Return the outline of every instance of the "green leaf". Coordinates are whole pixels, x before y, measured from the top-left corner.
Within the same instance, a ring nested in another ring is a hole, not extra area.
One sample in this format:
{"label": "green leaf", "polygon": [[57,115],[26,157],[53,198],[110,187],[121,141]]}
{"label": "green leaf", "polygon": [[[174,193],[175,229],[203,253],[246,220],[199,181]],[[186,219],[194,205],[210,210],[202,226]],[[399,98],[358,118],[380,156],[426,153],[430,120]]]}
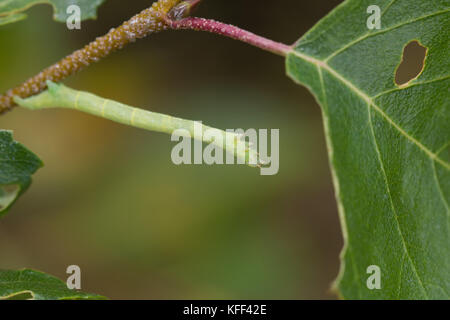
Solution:
{"label": "green leaf", "polygon": [[[339,6],[302,37],[287,58],[287,73],[296,81],[308,87],[321,105],[334,184],[345,244],[342,254],[341,272],[335,284],[344,298],[383,299],[448,299],[450,295],[450,240],[449,236],[450,166],[449,144],[450,138],[450,108],[448,96],[450,64],[448,56],[450,19],[448,0],[395,0],[385,1],[363,0],[347,0]],[[428,49],[423,71],[417,78],[402,86],[395,85],[395,72],[402,59],[403,47],[414,39]],[[368,17],[367,9],[371,4],[381,7],[381,29],[368,30],[366,22]],[[372,265],[380,266],[381,274],[381,289],[369,289],[366,282],[370,275],[366,269]]]}
{"label": "green leaf", "polygon": [[21,144],[13,140],[12,131],[0,130],[0,217],[5,214],[17,198],[27,189],[31,182],[31,176],[39,168],[43,165],[39,158]]}
{"label": "green leaf", "polygon": [[22,299],[45,300],[59,300],[102,299],[106,299],[105,297],[95,294],[84,293],[76,290],[72,290],[67,288],[66,284],[59,279],[50,275],[38,271],[27,269],[21,270],[0,270],[0,300],[5,299],[24,300]]}
{"label": "green leaf", "polygon": [[97,15],[97,8],[106,0],[0,0],[0,25],[23,20],[27,15],[20,13],[35,5],[44,3],[52,5],[54,12],[54,20],[61,22],[65,22],[69,16],[66,10],[71,5],[78,5],[81,10],[81,20],[92,19],[96,19]]}

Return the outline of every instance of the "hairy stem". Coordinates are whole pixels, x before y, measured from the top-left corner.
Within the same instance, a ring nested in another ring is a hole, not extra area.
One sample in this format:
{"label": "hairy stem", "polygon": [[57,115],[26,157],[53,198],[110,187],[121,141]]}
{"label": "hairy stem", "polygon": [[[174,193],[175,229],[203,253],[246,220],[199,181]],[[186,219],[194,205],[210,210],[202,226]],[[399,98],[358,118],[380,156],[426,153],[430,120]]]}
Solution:
{"label": "hairy stem", "polygon": [[291,46],[281,43],[273,41],[237,27],[235,26],[209,19],[194,17],[190,17],[179,20],[172,20],[166,17],[165,22],[169,27],[175,30],[182,29],[211,32],[212,33],[225,36],[237,40],[241,41],[259,48],[284,57],[292,50]]}
{"label": "hairy stem", "polygon": [[15,106],[14,99],[15,96],[26,98],[39,93],[46,89],[46,80],[59,82],[93,63],[98,61],[115,51],[120,49],[139,38],[142,38],[150,34],[166,30],[168,28],[164,23],[163,19],[173,8],[179,4],[181,0],[160,0],[153,3],[151,7],[144,10],[127,21],[117,28],[113,28],[105,35],[94,40],[83,48],[76,51],[40,72],[40,73],[30,78],[20,85],[11,89],[4,94],[0,96],[0,114],[8,111]]}
{"label": "hairy stem", "polygon": [[[260,159],[256,149],[244,140],[242,135],[232,132],[228,132],[201,124],[199,122],[178,118],[133,107],[114,101],[100,97],[90,93],[73,90],[63,85],[47,81],[47,90],[35,96],[25,99],[15,97],[14,100],[20,106],[33,110],[59,107],[73,109],[111,120],[119,123],[151,131],[173,134],[177,129],[177,135],[196,139],[206,143],[212,144],[231,153],[239,159],[241,163],[245,163],[251,166],[259,166],[263,164]],[[216,139],[212,136],[204,133],[214,131],[214,136],[221,135],[221,139]]]}

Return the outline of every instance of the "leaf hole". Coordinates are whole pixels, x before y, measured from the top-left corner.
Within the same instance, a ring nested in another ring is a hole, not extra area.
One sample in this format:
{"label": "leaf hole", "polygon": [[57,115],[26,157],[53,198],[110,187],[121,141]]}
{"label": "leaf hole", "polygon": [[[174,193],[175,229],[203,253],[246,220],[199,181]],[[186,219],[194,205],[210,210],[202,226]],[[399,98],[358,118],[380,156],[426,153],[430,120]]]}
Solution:
{"label": "leaf hole", "polygon": [[399,66],[397,67],[395,77],[395,83],[399,86],[404,86],[412,80],[416,79],[422,72],[424,68],[425,60],[427,53],[427,48],[421,45],[417,40],[413,40],[407,44],[404,48],[401,62]]}

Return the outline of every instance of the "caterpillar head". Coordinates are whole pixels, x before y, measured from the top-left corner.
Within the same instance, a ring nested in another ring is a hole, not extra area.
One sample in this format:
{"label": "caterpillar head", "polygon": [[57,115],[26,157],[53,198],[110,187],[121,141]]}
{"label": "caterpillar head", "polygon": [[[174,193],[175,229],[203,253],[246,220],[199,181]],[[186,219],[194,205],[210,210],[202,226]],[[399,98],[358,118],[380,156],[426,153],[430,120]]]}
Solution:
{"label": "caterpillar head", "polygon": [[169,19],[174,20],[180,20],[190,16],[190,15],[200,2],[202,0],[186,0],[188,1],[183,1],[170,10],[167,15]]}

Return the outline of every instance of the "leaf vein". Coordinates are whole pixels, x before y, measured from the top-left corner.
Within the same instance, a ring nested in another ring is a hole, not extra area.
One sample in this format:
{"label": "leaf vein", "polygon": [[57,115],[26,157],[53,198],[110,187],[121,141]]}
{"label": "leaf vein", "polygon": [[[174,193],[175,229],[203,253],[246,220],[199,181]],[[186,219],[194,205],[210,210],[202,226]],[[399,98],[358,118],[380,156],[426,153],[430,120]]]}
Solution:
{"label": "leaf vein", "polygon": [[435,162],[436,161],[432,160],[431,161],[433,172],[434,181],[435,181],[437,188],[439,192],[440,197],[445,207],[447,212],[447,216],[449,216],[450,218],[450,212],[448,203],[444,196],[441,185],[438,178],[436,169]]}
{"label": "leaf vein", "polygon": [[390,31],[394,30],[408,24],[410,24],[427,18],[442,14],[450,11],[450,9],[439,11],[426,15],[410,20],[403,22],[385,29],[381,30],[377,32],[368,32],[363,35],[355,40],[350,42],[334,52],[334,53],[330,54],[327,58],[325,58],[324,62],[328,62],[329,61],[344,51],[348,49],[354,45],[368,38]]}
{"label": "leaf vein", "polygon": [[378,106],[374,102],[367,94],[357,87],[351,82],[336,71],[325,62],[317,59],[313,57],[303,54],[293,50],[291,53],[300,58],[304,59],[304,60],[319,66],[321,68],[325,69],[337,79],[343,83],[351,90],[354,92],[387,120],[389,124],[399,131],[401,135],[402,135],[424,152],[432,159],[435,160],[448,170],[450,170],[450,164],[439,158],[438,156],[412,136],[409,134],[397,124]]}
{"label": "leaf vein", "polygon": [[446,80],[450,78],[450,76],[444,76],[446,77],[437,78],[424,81],[417,82],[413,82],[410,84],[403,86],[398,86],[394,88],[384,91],[376,95],[371,97],[372,100],[375,100],[387,94],[394,92],[399,91],[413,87],[432,83]]}
{"label": "leaf vein", "polygon": [[447,291],[440,285],[432,283],[427,282],[426,284],[429,286],[435,287],[441,290],[448,298],[450,297]]}
{"label": "leaf vein", "polygon": [[402,276],[404,264],[406,259],[405,258],[406,255],[404,251],[402,258],[402,260],[399,272],[399,277],[398,275],[399,281],[397,294],[397,298],[401,297],[400,296],[402,283]]}
{"label": "leaf vein", "polygon": [[394,3],[395,1],[396,3],[396,0],[392,0],[384,9],[381,15],[382,18],[388,10]]}
{"label": "leaf vein", "polygon": [[426,299],[429,299],[426,290],[418,273],[415,265],[409,253],[398,218],[394,203],[392,197],[387,176],[376,137],[373,127],[371,112],[370,103],[367,106],[368,109],[369,125],[374,144],[375,149],[385,184],[387,194],[388,194],[391,207],[396,223],[397,227],[402,243],[403,248],[406,255],[411,265],[415,275],[424,292]]}

